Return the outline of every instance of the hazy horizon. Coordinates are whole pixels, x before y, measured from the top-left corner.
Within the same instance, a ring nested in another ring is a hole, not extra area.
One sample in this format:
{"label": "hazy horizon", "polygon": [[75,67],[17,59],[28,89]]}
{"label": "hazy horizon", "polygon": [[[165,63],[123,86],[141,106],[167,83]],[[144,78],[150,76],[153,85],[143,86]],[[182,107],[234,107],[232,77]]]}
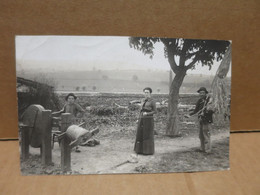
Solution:
{"label": "hazy horizon", "polygon": [[[34,69],[35,70],[47,72],[72,71],[103,70],[147,70],[170,71],[170,66],[168,61],[164,56],[163,44],[159,43],[155,44],[154,55],[153,59],[150,59],[149,56],[145,55],[140,51],[130,48],[128,37],[102,36],[16,36],[16,67],[17,71],[26,71]],[[198,67],[194,70],[188,70],[187,74],[196,74],[211,75],[215,74],[220,62],[215,62],[210,72],[207,67],[196,66]]]}

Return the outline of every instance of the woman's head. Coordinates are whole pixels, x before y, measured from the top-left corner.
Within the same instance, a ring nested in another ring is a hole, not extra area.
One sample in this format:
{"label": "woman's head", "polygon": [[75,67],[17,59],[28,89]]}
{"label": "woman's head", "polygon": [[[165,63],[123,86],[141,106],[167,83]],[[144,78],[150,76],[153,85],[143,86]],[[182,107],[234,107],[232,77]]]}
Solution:
{"label": "woman's head", "polygon": [[69,93],[65,98],[65,100],[69,103],[74,103],[74,101],[78,98],[73,94],[75,93]]}
{"label": "woman's head", "polygon": [[149,87],[147,87],[143,89],[144,94],[145,98],[147,98],[151,97],[152,89]]}

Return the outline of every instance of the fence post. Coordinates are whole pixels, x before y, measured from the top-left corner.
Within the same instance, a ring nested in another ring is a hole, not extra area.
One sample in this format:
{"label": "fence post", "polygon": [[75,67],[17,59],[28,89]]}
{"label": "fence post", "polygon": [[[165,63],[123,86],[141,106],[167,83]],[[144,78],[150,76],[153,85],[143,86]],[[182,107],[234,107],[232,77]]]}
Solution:
{"label": "fence post", "polygon": [[27,160],[29,156],[29,127],[25,125],[21,124],[22,125],[19,125],[21,132],[21,152],[22,160]]}
{"label": "fence post", "polygon": [[52,163],[52,152],[51,141],[52,137],[51,120],[52,120],[51,115],[51,110],[46,110],[42,111],[41,129],[42,131],[41,150],[42,165],[48,165]]}
{"label": "fence post", "polygon": [[[71,149],[69,145],[70,144],[70,140],[66,135],[61,141],[61,167],[63,172],[70,171],[71,171]],[[65,113],[61,115],[61,132],[65,132],[70,125],[71,125],[72,119],[72,115],[69,113]]]}

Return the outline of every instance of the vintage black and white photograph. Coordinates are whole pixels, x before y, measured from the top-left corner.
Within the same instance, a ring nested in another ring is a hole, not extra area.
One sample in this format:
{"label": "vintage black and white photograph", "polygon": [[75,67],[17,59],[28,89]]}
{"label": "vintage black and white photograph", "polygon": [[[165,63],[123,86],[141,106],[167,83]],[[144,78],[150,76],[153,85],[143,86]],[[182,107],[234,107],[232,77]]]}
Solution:
{"label": "vintage black and white photograph", "polygon": [[231,40],[209,40],[177,38],[116,36],[15,36],[16,52],[17,97],[18,103],[20,165],[22,175],[46,175],[113,174],[166,173],[229,170],[229,143],[230,121],[231,87]]}

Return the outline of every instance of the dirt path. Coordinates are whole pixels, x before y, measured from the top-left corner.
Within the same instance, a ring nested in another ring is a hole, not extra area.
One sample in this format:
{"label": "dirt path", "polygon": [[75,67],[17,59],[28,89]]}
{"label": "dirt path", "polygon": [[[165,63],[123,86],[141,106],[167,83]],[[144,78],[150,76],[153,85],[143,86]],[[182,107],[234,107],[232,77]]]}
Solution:
{"label": "dirt path", "polygon": [[[71,158],[71,167],[74,174],[99,174],[122,173],[138,173],[143,172],[143,168],[148,170],[152,167],[159,172],[161,171],[160,167],[156,167],[159,161],[166,155],[170,155],[182,151],[192,151],[192,148],[199,148],[200,142],[198,137],[184,137],[172,138],[161,135],[155,136],[155,154],[146,156],[144,155],[136,155],[133,150],[135,138],[134,136],[120,136],[119,138],[113,134],[107,135],[109,136],[100,137],[101,144],[94,147],[80,146],[81,153],[74,152],[76,151],[72,149]],[[55,143],[52,153],[52,159],[55,167],[60,166],[60,149],[58,143]],[[211,136],[212,146],[216,143],[229,137],[229,131],[223,131]],[[27,165],[32,168],[24,172],[38,174],[42,173],[41,167],[34,164],[38,163],[33,161],[34,165]],[[33,156],[39,156],[39,148],[30,148],[30,153]],[[133,163],[123,163],[134,158],[137,162]]]}
{"label": "dirt path", "polygon": [[[133,151],[134,141],[134,137],[130,139],[126,137],[122,137],[121,139],[115,139],[106,137],[106,139],[100,139],[101,143],[100,145],[93,147],[87,147],[81,146],[80,148],[81,152],[79,153],[72,151],[71,157],[72,161],[71,162],[72,170],[81,174],[95,174],[124,173],[135,173],[137,167],[144,166],[149,162],[150,165],[157,162],[163,154],[176,152],[181,151],[186,151],[192,148],[197,147],[200,145],[198,137],[178,138],[171,138],[158,135],[160,136],[155,136],[155,154],[147,156],[139,155],[135,155]],[[211,136],[212,144],[213,146],[215,141],[216,142],[229,137],[229,132],[222,132]],[[58,144],[55,144],[53,151],[53,161],[56,165],[60,163],[60,150]],[[137,163],[127,163],[120,165],[120,164],[125,162],[129,159],[131,154],[137,157]],[[121,166],[116,167],[117,165]]]}

